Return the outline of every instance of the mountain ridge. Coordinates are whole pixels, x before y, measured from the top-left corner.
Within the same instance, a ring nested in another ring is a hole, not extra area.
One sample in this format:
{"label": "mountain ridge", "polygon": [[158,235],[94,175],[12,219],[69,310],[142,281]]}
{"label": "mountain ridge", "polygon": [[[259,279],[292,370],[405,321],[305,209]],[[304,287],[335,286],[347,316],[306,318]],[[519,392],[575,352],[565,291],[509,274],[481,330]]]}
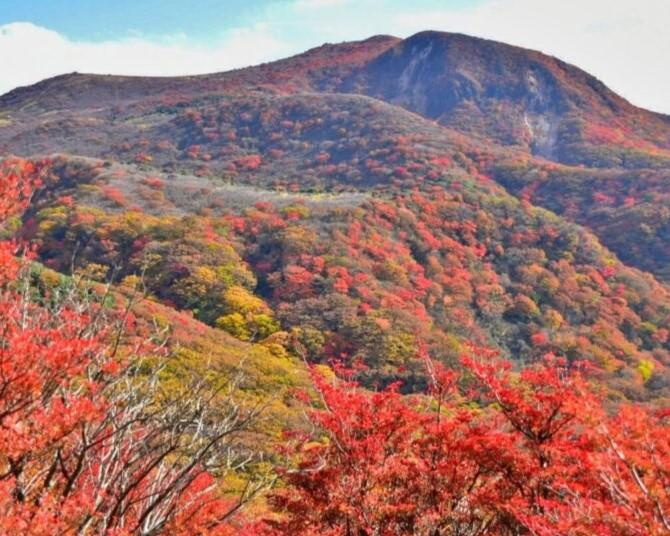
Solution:
{"label": "mountain ridge", "polygon": [[[326,43],[290,57],[254,66],[208,74],[180,76],[149,76],[99,75],[80,73],[63,74],[45,80],[33,85],[14,89],[0,97],[0,105],[7,106],[20,99],[21,94],[70,80],[80,79],[105,82],[141,82],[161,84],[168,82],[212,82],[211,90],[222,88],[215,83],[224,82],[226,78],[261,71],[275,65],[283,69],[292,64],[298,63],[298,73],[303,74],[312,67],[324,68],[317,64],[326,57],[335,63],[326,68],[370,61],[388,61],[389,56],[397,55],[404,49],[425,46],[444,45],[448,48],[453,47],[471,55],[474,49],[481,58],[491,57],[499,63],[499,68],[503,66],[500,60],[512,60],[516,64],[522,61],[534,61],[536,66],[549,65],[565,72],[593,90],[613,111],[620,112],[625,109],[641,111],[670,123],[670,115],[649,111],[634,105],[612,91],[601,81],[579,68],[553,56],[530,49],[465,34],[427,30],[403,39],[386,35],[376,35],[363,40],[333,44]],[[507,71],[513,71],[509,65],[505,65]]]}

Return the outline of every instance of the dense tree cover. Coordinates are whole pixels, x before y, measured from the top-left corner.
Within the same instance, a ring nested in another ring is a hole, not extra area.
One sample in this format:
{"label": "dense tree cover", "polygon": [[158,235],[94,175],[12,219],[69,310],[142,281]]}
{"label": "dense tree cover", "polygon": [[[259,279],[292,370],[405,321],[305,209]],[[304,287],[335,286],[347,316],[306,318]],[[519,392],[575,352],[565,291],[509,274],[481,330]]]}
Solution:
{"label": "dense tree cover", "polygon": [[[267,508],[251,523],[240,518],[240,508],[268,482],[258,473],[234,495],[224,493],[263,447],[243,437],[261,431],[253,426],[259,407],[244,375],[239,383],[192,346],[166,354],[162,336],[149,328],[148,321],[174,323],[177,337],[185,341],[202,336],[188,318],[161,319],[169,309],[144,300],[130,311],[121,307],[120,294],[85,285],[82,277],[67,278],[18,256],[19,242],[0,242],[0,321],[3,325],[0,352],[0,466],[0,526],[4,532],[108,534],[427,534],[664,534],[670,527],[668,412],[627,404],[610,409],[584,378],[578,362],[569,363],[550,354],[518,373],[489,350],[466,346],[460,375],[428,357],[424,345],[414,340],[406,344],[415,349],[414,366],[424,367],[426,388],[421,394],[401,396],[397,383],[373,394],[350,379],[359,372],[338,364],[335,368],[343,380],[312,368],[313,391],[297,394],[303,405],[313,398],[316,408],[310,412],[311,428],[295,426],[280,452],[288,462],[276,470],[283,483],[267,497]],[[321,286],[344,296],[369,279],[358,277],[354,266],[331,265],[327,258],[285,268],[286,285],[274,287],[270,276],[266,283],[285,300],[309,297],[319,276]],[[244,215],[222,219],[241,232],[248,223],[259,233],[270,228],[290,238],[281,249],[288,262],[313,246],[308,230],[295,225],[311,216],[305,206],[290,206],[279,212],[266,203]],[[403,249],[379,232],[367,247],[383,248],[401,255],[397,264],[382,264],[370,272],[381,281],[404,282],[410,294],[401,295],[413,317],[421,317],[424,295],[432,285],[423,275],[418,250]],[[11,218],[29,204],[32,181],[48,182],[47,164],[6,159],[0,183],[0,219],[4,233],[17,225]],[[369,211],[377,229],[394,230],[400,236],[418,233],[429,243],[442,239],[409,209],[414,202],[428,218],[433,211],[418,191],[411,198],[372,202]],[[278,361],[287,361],[286,347],[305,348],[296,330],[274,340],[266,336],[266,354],[252,366],[280,371]],[[256,316],[267,314],[269,305],[235,284],[224,291],[223,300],[228,306]],[[366,220],[352,219],[349,226],[339,226],[349,249],[366,237]],[[484,256],[474,236],[459,246],[473,248],[470,261]],[[393,219],[400,210],[407,218],[402,226],[383,225],[383,217]],[[525,315],[535,313],[532,303],[522,301],[513,306]],[[384,329],[390,321],[376,315],[373,324]],[[432,200],[446,202],[447,195],[434,190]],[[126,275],[120,288],[131,291]]]}
{"label": "dense tree cover", "polygon": [[[448,166],[441,176],[404,193],[341,203],[316,196],[273,198],[242,210],[230,199],[218,207],[190,207],[172,196],[178,204],[151,199],[145,207],[120,206],[108,196],[111,185],[141,200],[137,189],[158,184],[161,194],[177,187],[166,177],[84,163],[57,164],[54,187],[43,189],[25,218],[22,233],[37,245],[41,260],[53,268],[66,271],[74,268],[102,281],[110,278],[131,288],[139,283],[158,300],[186,311],[242,340],[262,341],[277,332],[288,350],[313,362],[343,359],[367,363],[366,382],[405,379],[405,388],[422,388],[426,378],[414,358],[418,342],[427,343],[435,358],[453,364],[467,341],[499,348],[505,355],[528,363],[550,350],[573,360],[587,359],[596,365],[615,393],[634,399],[667,397],[668,336],[666,331],[668,291],[652,279],[624,266],[583,229],[507,195],[483,175],[468,176],[450,167],[452,162],[443,156],[427,166]],[[197,216],[178,212],[177,206],[200,212]],[[217,196],[214,190],[205,196],[216,206]],[[233,190],[224,189],[219,196],[237,195]],[[243,205],[256,199],[235,197]]]}
{"label": "dense tree cover", "polygon": [[84,266],[91,275],[103,280],[125,281],[127,285],[139,284],[139,275],[143,285],[156,297],[179,308],[191,309],[199,319],[212,323],[220,316],[233,313],[260,312],[262,304],[246,304],[254,298],[248,294],[256,285],[255,277],[245,266],[237,253],[225,238],[225,229],[218,231],[197,218],[154,217],[133,211],[111,214],[98,209],[79,206],[66,207],[62,206],[39,211],[35,217],[36,233],[34,237],[40,245],[41,257],[47,266],[66,271],[73,263],[75,267]]}
{"label": "dense tree cover", "polygon": [[463,393],[457,389],[457,374],[427,360],[431,380],[428,397],[404,397],[394,387],[372,394],[349,381],[338,381],[313,373],[320,404],[310,415],[316,431],[294,435],[286,449],[293,463],[281,471],[287,486],[271,495],[271,502],[279,516],[268,522],[276,534],[315,535],[558,535],[596,534],[609,535],[662,535],[670,530],[670,490],[668,484],[670,457],[670,432],[667,412],[654,412],[638,406],[621,406],[612,414],[603,408],[601,398],[590,390],[579,370],[550,355],[517,375],[488,352],[476,350],[462,360],[469,387]]}
{"label": "dense tree cover", "polygon": [[292,212],[265,205],[248,210],[243,217],[233,217],[233,225],[249,242],[247,257],[259,276],[259,290],[273,305],[284,326],[296,332],[300,350],[311,360],[336,359],[363,360],[372,370],[368,373],[390,379],[399,374],[411,385],[417,341],[428,343],[432,353],[446,363],[456,359],[467,340],[500,348],[508,355],[529,362],[550,350],[574,360],[590,359],[616,387],[632,397],[645,396],[641,385],[656,386],[658,395],[666,394],[667,340],[663,334],[667,321],[666,290],[649,278],[625,267],[576,227],[513,200],[487,198],[453,183],[450,191],[435,186],[427,193],[416,191],[387,200],[373,200],[356,209],[306,214],[297,219]]}
{"label": "dense tree cover", "polygon": [[539,165],[531,161],[503,161],[490,164],[492,174],[504,185],[521,198],[585,225],[594,231],[605,245],[614,251],[627,264],[652,272],[666,282],[669,276],[667,268],[670,256],[667,245],[670,234],[668,223],[670,215],[670,193],[667,188],[669,171],[648,169],[632,171],[580,169],[545,164]]}
{"label": "dense tree cover", "polygon": [[[100,169],[72,165],[59,161],[51,169],[50,182],[56,181],[55,192],[42,192],[43,199],[37,199],[27,214],[21,235],[36,245],[43,263],[55,270],[81,272],[98,281],[119,283],[130,288],[137,288],[176,308],[190,310],[200,320],[221,327],[245,340],[264,339],[279,329],[269,307],[251,293],[256,285],[256,278],[239,256],[234,243],[227,238],[228,225],[225,221],[189,216],[152,216],[118,202],[119,194],[110,196],[110,191],[118,191],[115,187],[90,181]],[[87,197],[96,191],[103,204],[114,204],[106,209],[74,202],[67,181],[74,181],[83,174],[82,183],[76,192]],[[162,180],[156,177],[143,179],[142,184],[162,184]],[[59,181],[53,176],[54,169],[62,177],[68,177]]]}

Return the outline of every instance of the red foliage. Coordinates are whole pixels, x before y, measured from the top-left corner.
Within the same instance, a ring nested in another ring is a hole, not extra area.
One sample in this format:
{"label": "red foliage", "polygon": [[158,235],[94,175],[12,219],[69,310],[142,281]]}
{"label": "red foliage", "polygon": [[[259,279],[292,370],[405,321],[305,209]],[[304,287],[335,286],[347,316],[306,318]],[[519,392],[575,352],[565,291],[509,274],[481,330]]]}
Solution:
{"label": "red foliage", "polygon": [[200,145],[192,145],[187,148],[185,153],[188,158],[193,159],[197,159],[200,155],[201,149]]}
{"label": "red foliage", "polygon": [[313,293],[312,284],[314,276],[311,272],[302,266],[294,265],[290,265],[285,268],[281,274],[273,274],[275,280],[281,276],[281,282],[276,282],[277,287],[275,291],[275,297],[291,301],[302,298],[311,296]]}
{"label": "red foliage", "polygon": [[621,129],[609,127],[604,125],[591,123],[587,125],[585,135],[588,140],[598,144],[614,144],[621,143],[625,140],[625,136]]}
{"label": "red foliage", "polygon": [[536,332],[538,333],[534,333],[531,337],[531,341],[534,346],[539,347],[546,345],[549,341],[548,337],[545,333],[541,332]]}
{"label": "red foliage", "polygon": [[34,189],[42,184],[40,173],[43,167],[43,162],[37,165],[33,162],[18,158],[8,158],[0,161],[0,223],[4,222],[10,215],[17,213],[27,206]]}
{"label": "red foliage", "polygon": [[614,202],[614,198],[602,192],[594,192],[593,195],[593,200],[597,203],[610,204]]}
{"label": "red foliage", "polygon": [[452,166],[452,162],[450,158],[448,156],[444,155],[443,156],[439,156],[434,158],[431,160],[431,164],[441,167],[447,168]]}
{"label": "red foliage", "polygon": [[567,369],[566,362],[550,357],[518,374],[483,351],[478,358],[462,359],[475,381],[475,388],[463,394],[485,406],[477,411],[470,410],[455,387],[455,374],[427,360],[432,385],[429,398],[401,396],[394,387],[372,394],[349,382],[328,380],[314,373],[314,381],[324,407],[311,413],[311,422],[319,428],[315,436],[295,434],[288,451],[297,457],[297,466],[282,473],[287,486],[270,497],[273,508],[282,515],[270,522],[277,534],[312,535],[367,534],[392,535],[408,534],[442,535],[460,533],[476,535],[559,534],[661,535],[668,532],[670,445],[670,432],[663,416],[640,407],[626,406],[610,417],[578,371]]}
{"label": "red foliage", "polygon": [[124,206],[128,203],[123,193],[118,189],[114,187],[110,186],[104,186],[102,190],[103,195],[108,199],[116,204],[120,206]]}
{"label": "red foliage", "polygon": [[259,155],[249,155],[247,156],[241,157],[235,160],[235,165],[243,169],[248,171],[257,169],[261,166],[262,162],[262,157]]}
{"label": "red foliage", "polygon": [[[137,411],[143,406],[137,386],[122,390],[132,376],[124,377],[125,361],[118,352],[118,334],[115,322],[107,321],[101,306],[80,301],[77,292],[53,306],[36,301],[23,288],[28,288],[29,260],[15,258],[16,244],[0,241],[0,534],[128,534],[165,532],[171,534],[235,534],[222,520],[237,507],[213,492],[213,479],[195,463],[180,467],[164,463],[164,456],[176,453],[176,448],[165,449],[166,454],[157,456],[149,447],[159,429],[149,427]],[[39,168],[19,160],[4,161],[0,173],[0,230],[8,217],[24,208],[33,188],[40,183]],[[122,320],[124,326],[133,326],[131,314]],[[152,351],[144,345],[140,351]]]}
{"label": "red foliage", "polygon": [[163,189],[165,184],[164,180],[158,177],[146,177],[143,181],[144,184],[152,188],[159,189]]}

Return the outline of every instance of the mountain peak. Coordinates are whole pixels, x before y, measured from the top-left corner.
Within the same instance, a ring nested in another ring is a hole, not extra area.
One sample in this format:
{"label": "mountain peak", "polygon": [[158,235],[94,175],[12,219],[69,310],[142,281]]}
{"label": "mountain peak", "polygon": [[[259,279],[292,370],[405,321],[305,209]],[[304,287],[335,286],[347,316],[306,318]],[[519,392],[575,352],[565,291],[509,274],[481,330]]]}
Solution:
{"label": "mountain peak", "polygon": [[[533,50],[459,33],[449,33],[429,30],[417,33],[399,42],[364,65],[345,83],[344,90],[361,92],[406,108],[469,134],[487,137],[505,145],[517,145],[531,149],[535,154],[562,161],[576,162],[565,142],[567,133],[580,132],[584,122],[616,128],[643,141],[653,139],[664,147],[670,145],[667,133],[667,118],[635,107],[605,86],[600,80],[582,70],[559,59]],[[666,132],[659,139],[658,131]]]}

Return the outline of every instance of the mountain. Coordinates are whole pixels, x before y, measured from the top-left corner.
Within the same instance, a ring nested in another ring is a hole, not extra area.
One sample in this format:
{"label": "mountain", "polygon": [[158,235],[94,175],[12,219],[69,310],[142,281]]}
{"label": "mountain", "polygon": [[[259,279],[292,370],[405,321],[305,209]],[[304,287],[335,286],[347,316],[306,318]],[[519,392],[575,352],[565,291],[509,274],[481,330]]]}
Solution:
{"label": "mountain", "polygon": [[632,106],[585,72],[541,53],[458,34],[423,32],[404,40],[381,35],[364,41],[323,46],[278,62],[213,75],[167,78],[64,75],[0,96],[0,154],[23,156],[43,167],[50,177],[14,230],[35,243],[43,264],[60,272],[80,271],[123,287],[141,279],[150,298],[249,344],[271,344],[274,351],[316,362],[361,362],[368,368],[361,376],[371,384],[403,379],[406,390],[420,390],[426,382],[416,348],[424,348],[443,361],[454,364],[470,343],[491,347],[523,364],[552,352],[596,364],[598,378],[614,397],[663,400],[670,392],[670,291],[666,285],[669,229],[670,118]]}
{"label": "mountain", "polygon": [[238,89],[288,93],[321,92],[360,93],[398,105],[468,134],[506,145],[521,146],[540,156],[567,164],[636,167],[638,159],[651,166],[670,163],[670,117],[637,108],[610,90],[599,80],[574,66],[538,52],[465,35],[436,32],[422,32],[404,40],[382,35],[358,42],[322,46],[286,60],[221,74],[168,78],[125,77],[70,74],[12,91],[0,99],[1,108],[18,112],[26,108],[54,110],[126,103],[131,101],[178,98],[182,95],[228,92]]}
{"label": "mountain", "polygon": [[[636,108],[610,90],[601,82],[578,68],[538,52],[464,35],[435,32],[422,32],[402,41],[356,70],[343,86],[399,105],[469,134],[492,139],[506,145],[518,145],[528,148],[534,154],[565,163],[594,164],[593,155],[609,135],[628,139],[613,140],[622,154],[635,149],[634,142],[667,151],[670,147],[668,132],[670,118]],[[665,162],[670,154],[664,152]]]}

